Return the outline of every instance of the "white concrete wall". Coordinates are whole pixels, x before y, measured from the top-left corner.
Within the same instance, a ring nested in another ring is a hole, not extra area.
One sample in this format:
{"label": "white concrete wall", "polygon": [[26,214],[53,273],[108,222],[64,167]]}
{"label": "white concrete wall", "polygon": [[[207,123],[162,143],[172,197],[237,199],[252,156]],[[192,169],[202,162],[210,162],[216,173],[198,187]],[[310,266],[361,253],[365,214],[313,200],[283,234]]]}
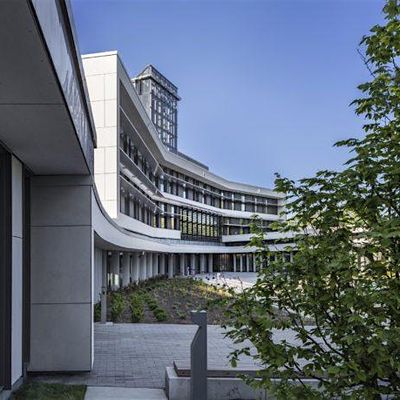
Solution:
{"label": "white concrete wall", "polygon": [[164,192],[162,194],[163,197],[157,196],[152,196],[153,200],[162,201],[180,206],[185,206],[199,208],[206,211],[209,211],[222,216],[236,218],[244,218],[251,219],[256,213],[261,220],[272,221],[276,221],[281,219],[279,215],[258,213],[225,209],[220,208],[197,202],[193,200],[184,199],[184,198]]}
{"label": "white concrete wall", "polygon": [[93,233],[91,215],[91,202],[92,190],[90,177],[72,176],[56,176],[52,177],[31,177],[31,338],[30,371],[83,371],[91,369],[93,352],[92,341],[93,324],[92,295],[92,271]]}
{"label": "white concrete wall", "polygon": [[[146,251],[162,253],[186,253],[190,254],[195,253],[229,254],[242,253],[252,253],[256,251],[256,248],[244,246],[227,246],[211,245],[201,242],[184,243],[184,241],[174,241],[166,239],[155,239],[130,233],[118,226],[116,222],[109,217],[95,194],[93,192],[92,213],[93,226],[99,239],[101,245],[106,245],[108,249],[117,249],[130,252],[141,251]],[[269,245],[270,251],[283,251],[288,244],[287,243]]]}
{"label": "white concrete wall", "polygon": [[177,230],[159,228],[150,226],[144,223],[129,216],[125,215],[121,213],[115,221],[118,225],[129,230],[133,232],[138,232],[144,235],[156,238],[177,239],[181,239],[181,231]]}
{"label": "white concrete wall", "polygon": [[96,185],[100,198],[105,209],[112,218],[116,218],[119,210],[119,137],[118,128],[119,124],[118,117],[118,93],[119,89],[117,77],[117,57],[116,53],[111,52],[102,57],[98,57],[89,55],[83,57],[83,64],[97,136],[97,147],[94,151],[94,172]]}
{"label": "white concrete wall", "polygon": [[[264,235],[265,240],[272,240],[283,239],[288,240],[292,239],[297,235],[293,232],[266,232]],[[254,234],[240,234],[236,235],[222,235],[221,239],[223,243],[247,241],[250,241],[253,235]]]}
{"label": "white concrete wall", "polygon": [[21,163],[14,157],[12,157],[12,291],[11,308],[12,312],[11,321],[11,352],[12,356],[11,365],[11,384],[13,384],[21,377],[23,372],[22,359],[22,331],[23,309],[23,175]]}

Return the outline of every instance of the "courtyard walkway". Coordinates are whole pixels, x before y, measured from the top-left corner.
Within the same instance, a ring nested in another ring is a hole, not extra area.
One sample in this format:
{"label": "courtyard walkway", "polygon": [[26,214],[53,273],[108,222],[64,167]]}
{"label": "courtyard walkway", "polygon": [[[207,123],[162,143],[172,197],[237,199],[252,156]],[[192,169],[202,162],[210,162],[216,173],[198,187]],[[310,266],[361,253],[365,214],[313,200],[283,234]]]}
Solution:
{"label": "courtyard walkway", "polygon": [[132,388],[122,387],[117,387],[93,386],[89,386],[86,391],[85,400],[168,400],[165,393],[163,389]]}
{"label": "courtyard walkway", "polygon": [[[104,325],[96,323],[94,335],[95,343],[94,351],[95,353],[93,370],[89,373],[50,376],[46,375],[34,377],[35,379],[50,382],[77,384],[84,384],[90,386],[112,386],[140,388],[161,388],[165,387],[164,378],[166,366],[172,366],[173,360],[190,360],[190,345],[197,327],[193,325],[149,324],[116,324]],[[227,356],[235,348],[230,339],[224,338],[223,332],[220,326],[208,325],[208,361],[209,365],[215,364],[220,365],[228,363]],[[240,367],[255,366],[251,358],[243,356],[239,363]]]}

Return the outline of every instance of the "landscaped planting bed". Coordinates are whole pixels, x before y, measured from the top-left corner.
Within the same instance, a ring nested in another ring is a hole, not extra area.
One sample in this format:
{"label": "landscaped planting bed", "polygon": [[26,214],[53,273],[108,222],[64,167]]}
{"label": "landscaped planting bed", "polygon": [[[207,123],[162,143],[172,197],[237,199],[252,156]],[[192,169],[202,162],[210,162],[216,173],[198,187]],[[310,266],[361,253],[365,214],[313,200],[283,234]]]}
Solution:
{"label": "landscaped planting bed", "polygon": [[208,310],[208,324],[220,324],[224,322],[222,306],[217,301],[226,297],[227,293],[222,289],[204,283],[200,280],[189,278],[175,278],[171,279],[161,278],[154,278],[138,285],[132,285],[128,287],[112,293],[108,297],[108,320],[123,323],[170,323],[187,324],[191,323],[190,316],[190,311],[195,310]]}
{"label": "landscaped planting bed", "polygon": [[78,400],[84,400],[86,390],[86,386],[82,385],[51,384],[38,382],[27,382],[15,393],[11,397],[12,400]]}

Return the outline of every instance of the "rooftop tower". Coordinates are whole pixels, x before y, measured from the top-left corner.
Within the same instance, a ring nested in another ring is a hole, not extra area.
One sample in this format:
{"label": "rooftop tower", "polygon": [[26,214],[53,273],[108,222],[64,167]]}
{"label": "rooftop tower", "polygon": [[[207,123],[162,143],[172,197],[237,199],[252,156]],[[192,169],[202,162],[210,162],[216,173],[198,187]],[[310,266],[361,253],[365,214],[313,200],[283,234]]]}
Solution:
{"label": "rooftop tower", "polygon": [[177,152],[177,104],[180,99],[178,95],[178,88],[164,76],[152,65],[147,65],[132,81],[141,100],[149,116],[156,127],[161,140],[168,149]]}

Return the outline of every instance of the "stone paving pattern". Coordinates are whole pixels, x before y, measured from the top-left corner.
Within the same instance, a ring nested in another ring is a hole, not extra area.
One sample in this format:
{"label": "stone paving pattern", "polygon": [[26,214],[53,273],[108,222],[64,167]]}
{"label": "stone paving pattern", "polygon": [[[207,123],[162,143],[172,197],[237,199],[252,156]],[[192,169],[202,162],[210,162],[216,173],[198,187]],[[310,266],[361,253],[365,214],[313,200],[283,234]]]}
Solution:
{"label": "stone paving pattern", "polygon": [[[172,366],[174,360],[190,361],[190,345],[197,327],[193,325],[161,324],[110,324],[104,325],[96,323],[94,327],[95,353],[93,370],[89,373],[62,375],[43,375],[33,378],[40,381],[76,384],[85,384],[89,386],[113,386],[151,388],[164,388],[165,367]],[[227,356],[235,347],[230,339],[224,337],[222,328],[218,326],[208,325],[208,365],[228,365]],[[254,366],[254,361],[249,357],[243,356],[238,365],[243,368]]]}
{"label": "stone paving pattern", "polygon": [[136,388],[95,386],[89,386],[86,391],[85,400],[152,400],[168,400],[165,393],[163,389]]}

